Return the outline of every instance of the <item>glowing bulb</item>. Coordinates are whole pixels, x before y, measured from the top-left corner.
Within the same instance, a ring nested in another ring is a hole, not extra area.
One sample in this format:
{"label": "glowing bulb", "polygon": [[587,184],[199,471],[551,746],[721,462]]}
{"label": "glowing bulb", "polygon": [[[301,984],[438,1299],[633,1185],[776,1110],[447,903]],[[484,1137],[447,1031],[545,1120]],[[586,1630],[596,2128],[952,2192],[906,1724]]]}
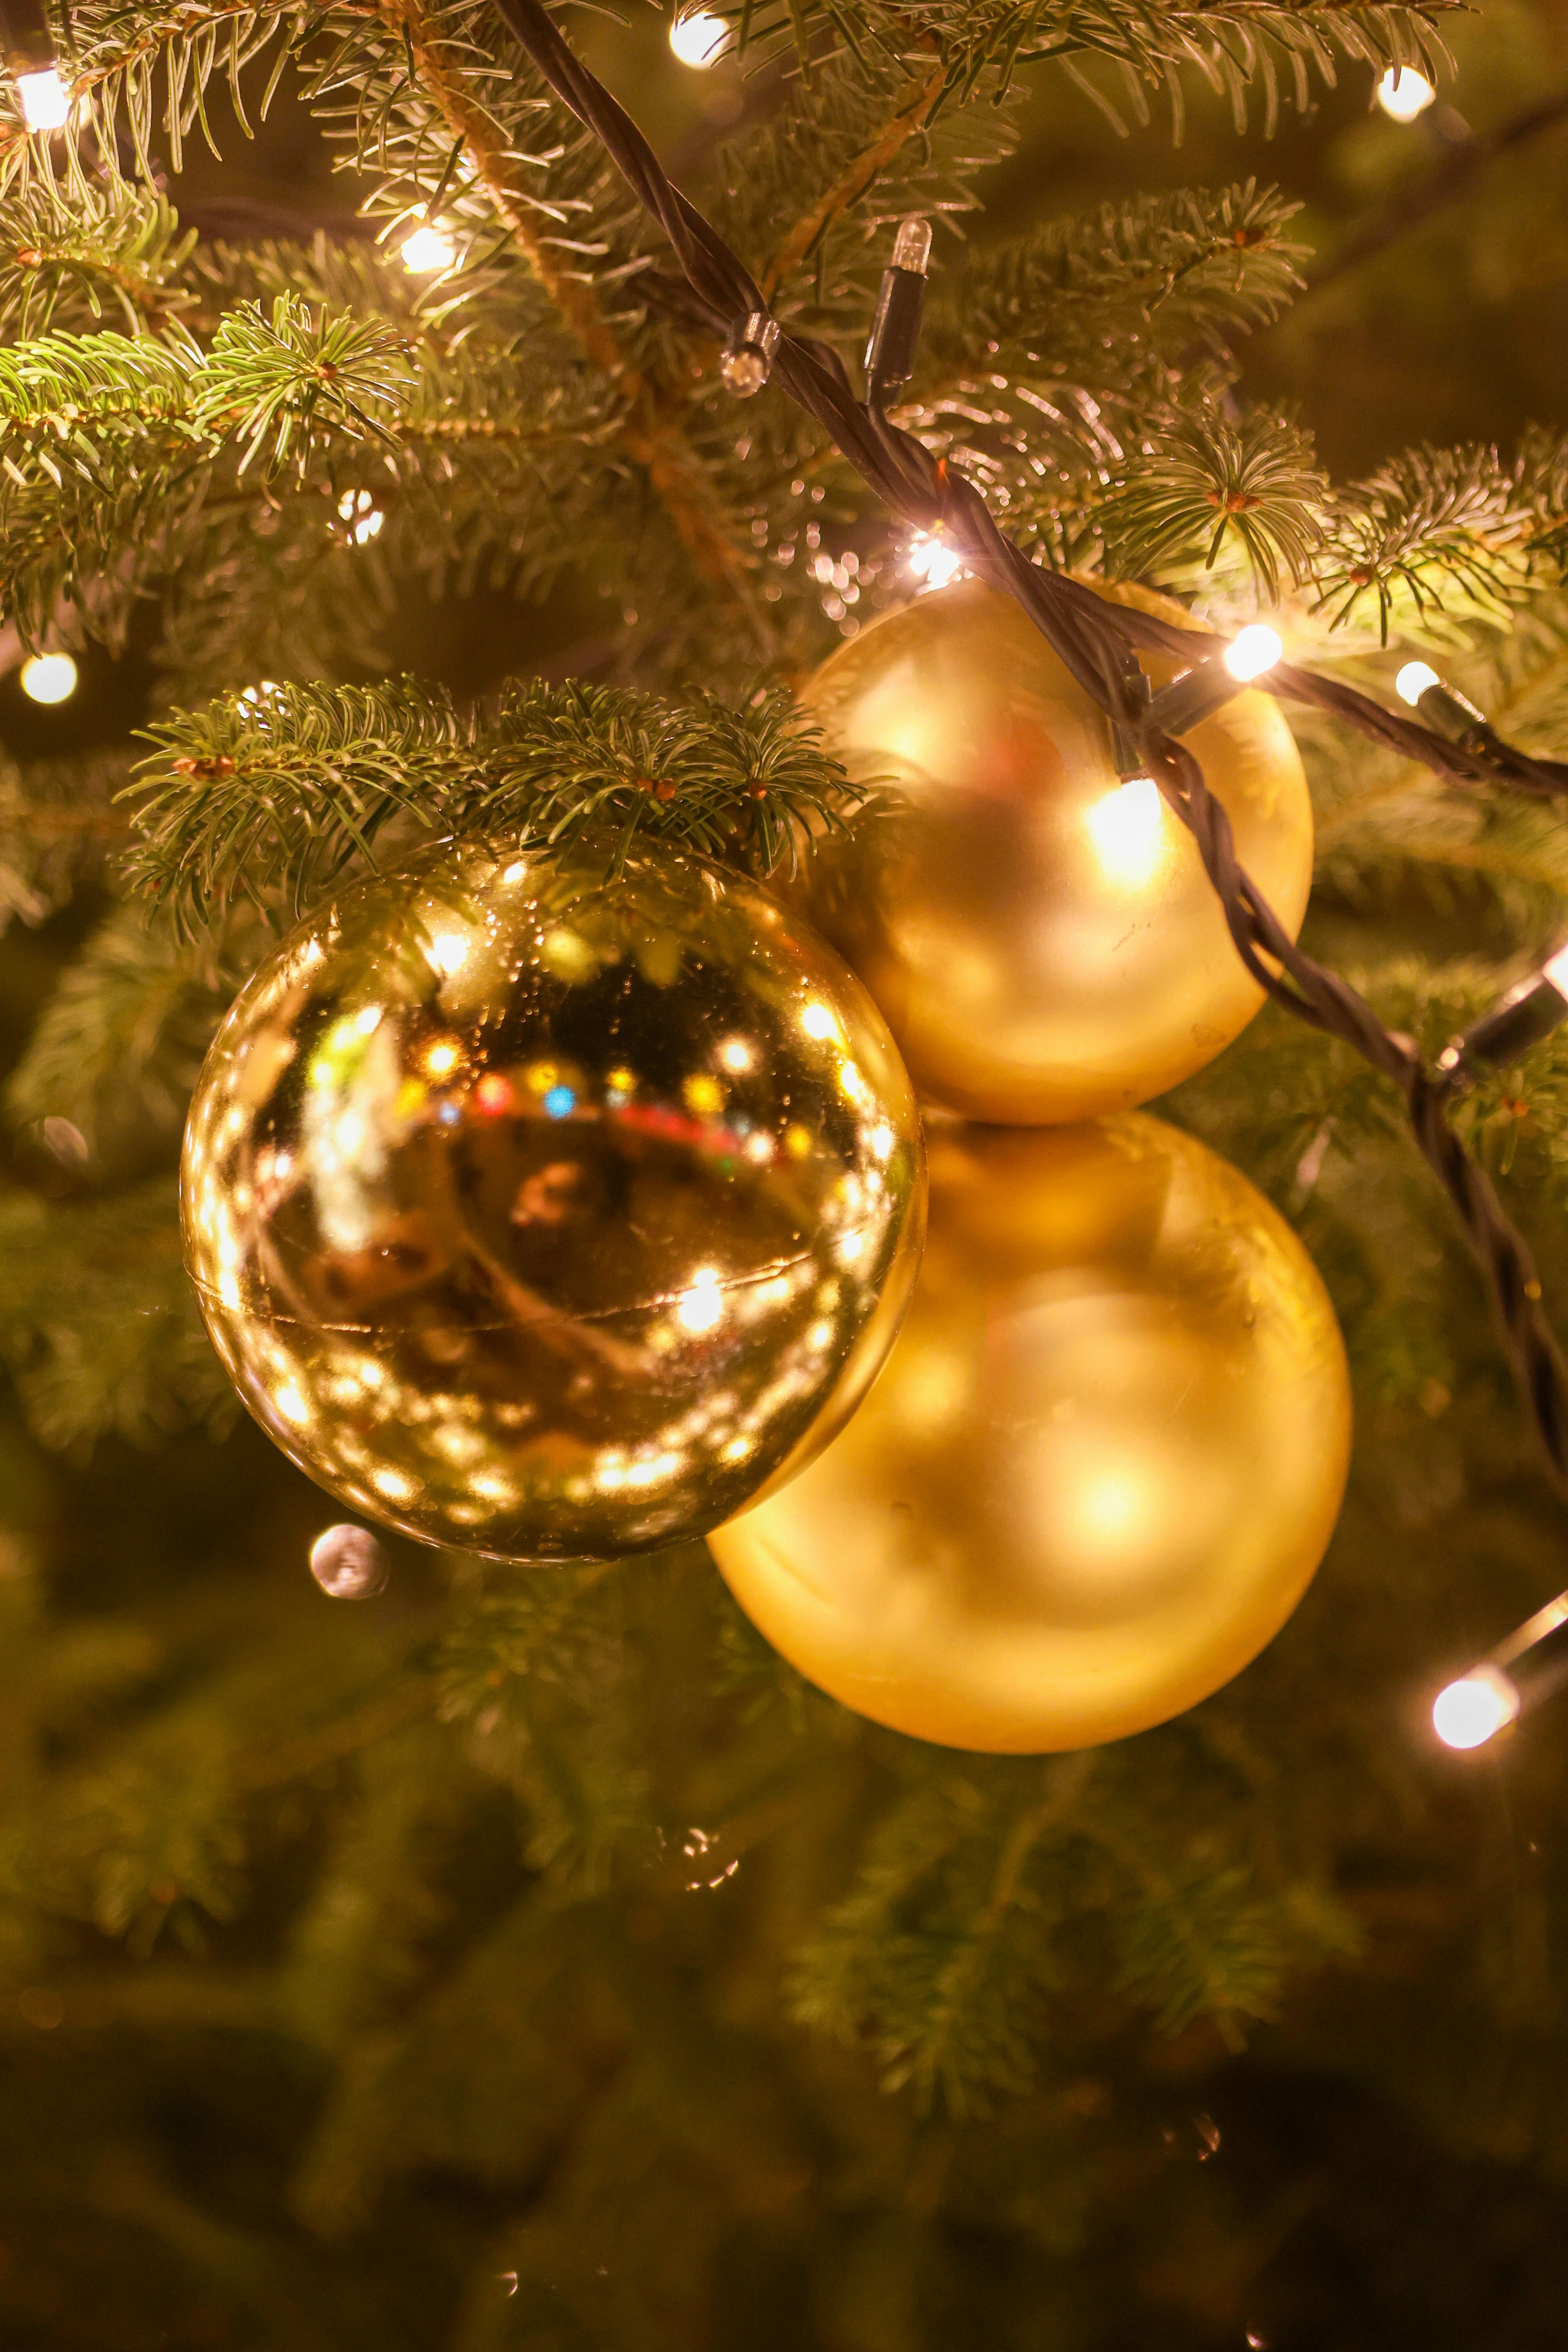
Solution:
{"label": "glowing bulb", "polygon": [[1397,674],[1395,684],[1398,694],[1410,707],[1416,707],[1423,693],[1441,683],[1439,676],[1427,663],[1414,661],[1403,666]]}
{"label": "glowing bulb", "polygon": [[1394,68],[1385,72],[1377,87],[1377,102],[1385,114],[1401,124],[1412,121],[1433,102],[1436,93],[1433,86],[1423,74],[1410,68]]}
{"label": "glowing bulb", "polygon": [[58,704],[70,697],[78,683],[78,667],[73,658],[64,652],[30,656],[21,667],[20,682],[24,693],[36,703],[46,705]]}
{"label": "glowing bulb", "polygon": [[1129,780],[1101,797],[1085,812],[1085,818],[1100,866],[1112,881],[1140,885],[1149,879],[1159,861],[1163,826],[1163,800],[1152,778],[1142,776]]}
{"label": "glowing bulb", "polygon": [[686,1330],[700,1334],[710,1330],[722,1318],[724,1307],[719,1271],[712,1267],[699,1267],[692,1275],[690,1286],[679,1301],[676,1311],[678,1320]]}
{"label": "glowing bulb", "polygon": [[752,1067],[755,1057],[752,1047],[743,1038],[732,1037],[724,1041],[719,1048],[718,1058],[724,1068],[733,1074],[742,1075]]}
{"label": "glowing bulb", "polygon": [[455,1040],[438,1039],[429,1046],[424,1057],[426,1068],[429,1075],[438,1079],[449,1076],[457,1067],[461,1057],[461,1049]]}
{"label": "glowing bulb", "polygon": [[1246,683],[1264,674],[1278,664],[1283,654],[1282,641],[1275,630],[1266,625],[1255,624],[1243,628],[1226,649],[1223,657],[1225,667],[1238,682]]}
{"label": "glowing bulb", "polygon": [[447,233],[428,223],[415,230],[399,247],[399,257],[405,268],[412,274],[432,274],[450,268],[456,257],[456,247],[453,240]]}
{"label": "glowing bulb", "polygon": [[456,974],[467,961],[468,954],[468,942],[459,934],[441,934],[433,939],[429,951],[431,961],[444,976],[450,977]]}
{"label": "glowing bulb", "polygon": [[1568,945],[1564,945],[1547,961],[1542,969],[1542,975],[1564,998],[1568,1000]]}
{"label": "glowing bulb", "polygon": [[922,532],[917,534],[911,541],[907,560],[908,569],[930,589],[942,588],[962,573],[963,568],[961,557],[938,536]]}
{"label": "glowing bulb", "polygon": [[807,1036],[816,1040],[822,1040],[837,1035],[839,1024],[828,1006],[819,1002],[807,1003],[800,1017],[800,1026]]}
{"label": "glowing bulb", "polygon": [[1521,1707],[1517,1687],[1499,1667],[1484,1664],[1444,1688],[1435,1701],[1432,1713],[1434,1727],[1439,1738],[1452,1749],[1470,1749],[1482,1745],[1517,1717]]}
{"label": "glowing bulb", "polygon": [[30,131],[49,131],[62,127],[68,119],[70,100],[57,68],[51,68],[19,75],[16,79],[16,89],[25,124]]}
{"label": "glowing bulb", "polygon": [[730,29],[722,19],[704,12],[700,11],[679,16],[671,25],[668,37],[670,47],[679,61],[695,69],[706,69],[715,64],[728,42]]}

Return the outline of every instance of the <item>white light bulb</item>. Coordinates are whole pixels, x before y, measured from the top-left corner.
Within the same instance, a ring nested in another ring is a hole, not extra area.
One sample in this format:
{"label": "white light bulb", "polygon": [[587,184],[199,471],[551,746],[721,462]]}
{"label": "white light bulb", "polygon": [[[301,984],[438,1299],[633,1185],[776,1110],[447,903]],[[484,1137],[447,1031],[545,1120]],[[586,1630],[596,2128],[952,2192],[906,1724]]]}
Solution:
{"label": "white light bulb", "polygon": [[73,658],[64,652],[30,656],[21,667],[20,682],[23,691],[31,700],[43,705],[58,704],[68,698],[75,690],[78,681],[78,667]]}
{"label": "white light bulb", "polygon": [[1396,122],[1411,122],[1433,102],[1436,93],[1433,86],[1423,74],[1410,68],[1394,68],[1385,72],[1377,87],[1377,101],[1383,111]]}
{"label": "white light bulb", "polygon": [[30,131],[50,131],[62,127],[68,120],[71,101],[58,69],[52,67],[41,70],[21,74],[16,79],[16,90],[25,124]]}
{"label": "white light bulb", "polygon": [[405,268],[412,274],[432,274],[449,268],[456,257],[456,247],[451,237],[438,227],[426,224],[413,232],[399,247],[399,257]]}
{"label": "white light bulb", "polygon": [[1395,681],[1396,692],[1412,709],[1418,704],[1421,696],[1431,688],[1441,683],[1439,676],[1427,663],[1414,660],[1403,666],[1397,675]]}
{"label": "white light bulb", "polygon": [[1470,1749],[1483,1745],[1520,1715],[1520,1697],[1516,1686],[1500,1668],[1483,1664],[1440,1691],[1432,1710],[1434,1727],[1439,1738],[1452,1749]]}
{"label": "white light bulb", "polygon": [[1542,966],[1542,976],[1568,1001],[1568,944],[1564,944]]}
{"label": "white light bulb", "polygon": [[1283,654],[1283,644],[1277,632],[1266,625],[1255,624],[1243,628],[1226,651],[1223,657],[1225,667],[1237,682],[1246,683],[1266,673],[1278,664]]}
{"label": "white light bulb", "polygon": [[911,541],[907,560],[909,570],[930,589],[944,587],[962,573],[963,568],[960,555],[935,534],[919,533]]}
{"label": "white light bulb", "polygon": [[678,16],[671,25],[668,37],[670,47],[679,61],[695,69],[706,69],[717,63],[730,38],[730,26],[721,18],[701,11]]}

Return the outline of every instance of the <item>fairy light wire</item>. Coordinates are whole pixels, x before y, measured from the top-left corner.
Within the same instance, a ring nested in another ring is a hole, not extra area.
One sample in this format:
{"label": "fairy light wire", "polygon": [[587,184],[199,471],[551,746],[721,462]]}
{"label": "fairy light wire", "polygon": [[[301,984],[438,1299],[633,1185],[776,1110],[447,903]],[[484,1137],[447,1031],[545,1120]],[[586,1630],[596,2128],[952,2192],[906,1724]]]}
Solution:
{"label": "fairy light wire", "polygon": [[[1568,1389],[1530,1247],[1507,1216],[1491,1183],[1448,1123],[1449,1080],[1426,1070],[1412,1043],[1389,1032],[1350,985],[1300,950],[1238,861],[1229,821],[1189,749],[1152,726],[1128,677],[1127,654],[1141,648],[1174,656],[1189,666],[1221,646],[1214,637],[1100,599],[1085,584],[1037,567],[1000,529],[978,489],[888,416],[879,403],[860,404],[837,352],[815,339],[782,333],[774,354],[773,378],[813,417],[866,483],[909,528],[953,545],[968,571],[1016,599],[1094,701],[1139,746],[1142,765],[1195,840],[1242,962],[1260,986],[1299,1017],[1351,1045],[1400,1089],[1416,1143],[1447,1193],[1489,1280],[1502,1337],[1555,1481],[1568,1494]],[[736,319],[767,308],[754,278],[701,213],[671,184],[637,123],[566,43],[541,0],[497,0],[502,17],[554,94],[597,140],[643,206],[663,227],[700,310],[721,339]],[[1568,766],[1501,747],[1487,759],[1347,687],[1283,662],[1258,683],[1276,695],[1312,705],[1454,782],[1507,782],[1542,797],[1568,794]]]}

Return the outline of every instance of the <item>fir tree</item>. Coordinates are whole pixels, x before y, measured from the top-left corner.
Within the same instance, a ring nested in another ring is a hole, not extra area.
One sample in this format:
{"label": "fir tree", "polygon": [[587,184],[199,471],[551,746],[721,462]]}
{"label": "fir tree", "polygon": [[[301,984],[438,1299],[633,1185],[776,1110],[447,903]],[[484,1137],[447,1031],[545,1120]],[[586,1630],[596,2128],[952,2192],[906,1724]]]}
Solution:
{"label": "fir tree", "polygon": [[[769,871],[841,782],[789,691],[847,633],[912,592],[908,532],[776,384],[742,406],[668,246],[490,4],[155,8],[81,2],[54,26],[74,111],[58,134],[0,124],[0,606],[14,655],[68,647],[112,725],[48,737],[14,699],[0,802],[9,1144],[0,1206],[0,1344],[9,1373],[0,1612],[0,2024],[14,2086],[0,2129],[0,2314],[17,2345],[854,2348],[1550,2343],[1562,2325],[1558,1727],[1538,1717],[1494,1772],[1440,1764],[1422,1719],[1431,1691],[1563,1584],[1560,1512],[1462,1238],[1387,1080],[1276,1006],[1160,1109],[1245,1168],[1299,1227],[1331,1285],[1358,1379],[1357,1463],[1335,1546],[1300,1615],[1247,1675],[1178,1722],[1106,1749],[1035,1760],[959,1756],[872,1728],[806,1687],[739,1617],[701,1549],[542,1574],[397,1545],[383,1598],[330,1603],[304,1570],[324,1505],[237,1415],[182,1273],[174,1175],[189,1089],[224,1006],[300,907],[427,835],[507,825],[556,842],[607,820]],[[1428,657],[1528,756],[1568,757],[1568,453],[1554,425],[1562,338],[1537,320],[1561,278],[1562,34],[1546,8],[1032,0],[731,8],[730,138],[689,121],[680,174],[786,328],[858,362],[895,223],[921,214],[937,235],[919,364],[894,413],[1047,572],[1158,583],[1216,627],[1281,608],[1297,665],[1388,704],[1401,662]],[[1321,865],[1308,944],[1429,1057],[1558,943],[1568,855],[1551,798],[1432,770],[1321,708],[1291,707],[1316,796]],[[1568,1033],[1473,1087],[1455,1118],[1537,1254],[1548,1307],[1568,1301]],[[627,97],[665,30],[567,24]],[[1433,137],[1364,110],[1395,68],[1437,86]],[[283,184],[304,121],[351,184]],[[398,256],[422,227],[446,257],[421,275]]]}

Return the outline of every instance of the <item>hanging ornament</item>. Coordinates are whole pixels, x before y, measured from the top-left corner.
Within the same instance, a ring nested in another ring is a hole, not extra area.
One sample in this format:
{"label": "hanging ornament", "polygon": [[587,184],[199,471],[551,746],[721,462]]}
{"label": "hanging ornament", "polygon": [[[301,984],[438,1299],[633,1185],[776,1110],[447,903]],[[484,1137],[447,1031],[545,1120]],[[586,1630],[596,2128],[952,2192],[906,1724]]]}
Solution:
{"label": "hanging ornament", "polygon": [[1312,1576],[1333,1527],[1346,1475],[1351,1412],[1344,1349],[1323,1285],[1296,1235],[1244,1177],[1195,1141],[1144,1115],[1124,1114],[1090,1125],[1043,1133],[940,1125],[930,1134],[930,1234],[912,1303],[888,1365],[853,1421],[800,1478],[715,1533],[711,1548],[741,1606],[785,1658],[845,1705],[898,1730],[963,1748],[1034,1753],[1092,1745],[1146,1728],[1193,1706],[1238,1673],[1285,1623]]}
{"label": "hanging ornament", "polygon": [[406,1535],[508,1558],[607,1557],[706,1530],[810,1455],[853,1410],[889,1346],[917,1265],[924,1202],[919,1125],[907,1077],[878,1013],[835,953],[755,884],[694,856],[640,850],[612,880],[603,845],[547,859],[496,844],[445,844],[349,890],[300,928],[248,983],[216,1036],[190,1109],[181,1183],[188,1263],[213,1339],[246,1404],[285,1452],[333,1496]]}
{"label": "hanging ornament", "polygon": [[[856,782],[892,791],[816,846],[803,903],[866,982],[889,1021],[920,1092],[978,1119],[1026,1124],[1066,1122],[1145,1102],[1205,1065],[1242,1029],[1263,1000],[1240,961],[1194,844],[1149,777],[1121,777],[1110,723],[1014,601],[973,580],[927,593],[867,629],[830,656],[804,693],[805,709]],[[1275,701],[1257,689],[1237,694],[1186,738],[1233,825],[1240,860],[1293,936],[1305,912],[1312,865],[1312,817],[1300,758]],[[1132,588],[1104,593],[1180,624],[1186,616],[1172,602]],[[1147,655],[1143,667],[1156,686],[1177,675],[1181,664]]]}

